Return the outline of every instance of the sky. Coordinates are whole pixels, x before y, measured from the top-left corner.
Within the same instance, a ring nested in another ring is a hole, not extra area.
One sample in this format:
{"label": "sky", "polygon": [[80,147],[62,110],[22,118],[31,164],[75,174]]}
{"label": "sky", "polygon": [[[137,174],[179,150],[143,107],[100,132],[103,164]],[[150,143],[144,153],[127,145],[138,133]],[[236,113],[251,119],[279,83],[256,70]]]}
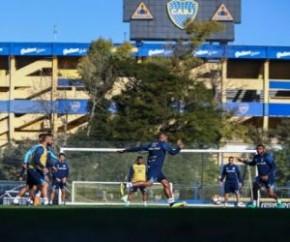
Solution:
{"label": "sky", "polygon": [[[122,0],[50,0],[2,0],[0,4],[0,42],[50,42],[54,40],[53,29],[55,24],[57,27],[57,42],[89,42],[100,37],[111,39],[116,43],[123,41],[126,33],[128,39],[129,23],[122,23]],[[236,39],[234,44],[249,45],[267,45],[290,46],[290,0],[242,0],[242,23],[236,26]]]}

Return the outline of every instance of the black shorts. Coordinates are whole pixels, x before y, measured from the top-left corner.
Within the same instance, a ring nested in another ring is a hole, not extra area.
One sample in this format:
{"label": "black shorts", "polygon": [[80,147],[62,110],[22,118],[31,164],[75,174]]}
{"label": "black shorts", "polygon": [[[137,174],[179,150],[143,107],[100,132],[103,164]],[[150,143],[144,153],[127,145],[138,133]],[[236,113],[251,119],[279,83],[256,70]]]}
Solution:
{"label": "black shorts", "polygon": [[254,184],[255,184],[259,187],[262,187],[263,186],[267,188],[268,189],[274,189],[275,177],[274,175],[271,175],[269,176],[267,181],[263,181],[261,178],[261,176],[257,176],[255,179]]}
{"label": "black shorts", "polygon": [[29,187],[29,189],[31,189],[35,186],[37,185],[36,181],[33,179],[29,172],[27,172],[26,185],[30,186]]}
{"label": "black shorts", "polygon": [[156,170],[155,172],[154,170],[152,171],[149,170],[147,176],[149,181],[154,182],[161,182],[161,181],[166,179],[166,178],[162,171]]}
{"label": "black shorts", "polygon": [[225,182],[224,187],[224,192],[227,193],[239,193],[239,184],[236,182]]}
{"label": "black shorts", "polygon": [[65,188],[66,187],[66,183],[62,182],[57,182],[55,179],[52,183],[52,188],[56,190],[61,189],[61,190]]}
{"label": "black shorts", "polygon": [[28,180],[29,180],[29,184],[28,184],[29,186],[38,185],[42,185],[46,182],[44,176],[44,174],[42,172],[35,169],[28,169],[27,173],[27,177],[29,177]]}
{"label": "black shorts", "polygon": [[136,187],[131,187],[130,189],[130,193],[134,193],[138,191],[138,188],[140,190],[142,194],[145,194],[147,191],[145,186],[134,186]]}

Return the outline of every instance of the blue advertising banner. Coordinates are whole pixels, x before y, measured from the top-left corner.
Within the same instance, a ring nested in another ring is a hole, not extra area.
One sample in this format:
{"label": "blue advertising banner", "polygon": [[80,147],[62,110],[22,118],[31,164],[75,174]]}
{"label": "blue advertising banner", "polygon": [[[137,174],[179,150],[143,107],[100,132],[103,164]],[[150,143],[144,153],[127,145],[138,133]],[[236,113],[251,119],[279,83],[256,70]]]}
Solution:
{"label": "blue advertising banner", "polygon": [[135,56],[146,57],[163,56],[163,57],[170,56],[173,54],[173,45],[155,44],[144,44],[140,45],[136,45],[137,49],[138,47],[138,51],[135,55]]}
{"label": "blue advertising banner", "polygon": [[288,82],[286,81],[271,80],[269,84],[269,88],[272,89],[286,90],[290,90],[290,79]]}
{"label": "blue advertising banner", "polygon": [[89,44],[87,43],[56,43],[54,44],[53,45],[53,55],[58,56],[85,56],[87,53],[89,46]]}
{"label": "blue advertising banner", "polygon": [[8,113],[9,111],[9,101],[0,101],[0,113]]}
{"label": "blue advertising banner", "polygon": [[201,48],[194,53],[195,56],[201,58],[222,58],[224,55],[224,46],[218,45],[202,45]]}
{"label": "blue advertising banner", "polygon": [[54,102],[48,101],[26,100],[15,100],[10,102],[8,101],[0,101],[0,113],[11,113],[24,114],[28,113],[31,114],[35,113],[42,114],[54,113],[65,114],[88,114],[88,100],[58,100]]}
{"label": "blue advertising banner", "polygon": [[59,78],[58,81],[58,86],[61,87],[84,87],[84,83],[81,80],[77,79],[73,79]]}
{"label": "blue advertising banner", "polygon": [[261,46],[226,46],[225,49],[225,57],[227,58],[246,59],[263,59],[267,58],[267,55],[266,48]]}
{"label": "blue advertising banner", "polygon": [[60,114],[87,114],[88,112],[88,100],[64,100],[60,99],[57,103],[58,107],[57,108],[57,112]]}
{"label": "blue advertising banner", "polygon": [[259,117],[263,116],[276,117],[290,117],[290,104],[277,104],[271,103],[267,104],[261,103],[249,103],[239,102],[241,103],[235,102],[229,102],[231,103],[226,103],[224,106],[226,110],[231,112],[236,116],[250,116]]}
{"label": "blue advertising banner", "polygon": [[47,114],[50,113],[55,112],[56,108],[56,104],[55,103],[50,101],[30,100],[13,100],[15,101],[11,101],[11,109],[10,109],[12,113],[22,114],[29,113],[43,113]]}
{"label": "blue advertising banner", "polygon": [[276,104],[270,103],[269,106],[269,116],[272,117],[290,117],[290,104]]}
{"label": "blue advertising banner", "polygon": [[2,55],[6,56],[10,54],[10,44],[8,43],[0,43],[0,56]]}
{"label": "blue advertising banner", "polygon": [[[88,114],[88,105],[89,101],[84,99],[76,100],[69,100],[61,99],[52,103],[51,101],[22,100],[6,101],[0,101],[0,113],[15,113],[19,114],[34,113],[42,113],[46,114],[52,112],[62,114]],[[290,104],[277,104],[272,103],[268,104],[251,102],[253,103],[243,102],[229,102],[224,104],[224,107],[227,111],[232,112],[234,116],[260,117],[264,115],[271,117],[290,117]],[[109,110],[110,112],[115,113],[117,108],[113,102]]]}
{"label": "blue advertising banner", "polygon": [[[194,53],[197,57],[210,59],[215,58],[247,59],[253,59],[290,60],[290,47],[268,46],[244,46],[228,45],[206,44],[203,45]],[[5,56],[11,55],[20,56],[86,56],[90,43],[14,43],[10,43],[0,43],[0,55]],[[175,47],[172,43],[166,44],[142,43],[132,43],[136,48],[137,51],[132,56],[148,57],[155,56],[171,56]],[[119,44],[115,44],[117,47]]]}
{"label": "blue advertising banner", "polygon": [[258,117],[263,116],[263,103],[257,103],[239,102],[229,102],[224,105],[225,109],[230,112],[233,113],[234,116],[254,116]]}
{"label": "blue advertising banner", "polygon": [[290,47],[268,47],[267,50],[267,57],[270,59],[285,59],[289,60],[290,58]]}
{"label": "blue advertising banner", "polygon": [[15,43],[11,44],[11,54],[17,56],[51,56],[52,54],[52,45],[49,43]]}

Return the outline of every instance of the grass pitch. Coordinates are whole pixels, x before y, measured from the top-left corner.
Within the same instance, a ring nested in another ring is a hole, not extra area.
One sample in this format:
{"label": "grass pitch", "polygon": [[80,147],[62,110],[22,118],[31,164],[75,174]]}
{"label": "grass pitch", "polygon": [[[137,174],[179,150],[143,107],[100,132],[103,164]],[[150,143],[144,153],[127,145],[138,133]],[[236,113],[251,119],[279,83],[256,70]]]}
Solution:
{"label": "grass pitch", "polygon": [[289,241],[290,235],[290,209],[247,209],[229,208],[225,209],[215,208],[198,208],[188,207],[184,208],[152,207],[148,208],[138,207],[133,207],[127,208],[123,207],[93,206],[45,206],[31,207],[9,206],[0,206],[0,216],[1,220],[0,233],[0,241],[6,242],[17,241],[48,241],[53,242],[57,241],[74,242],[99,242],[112,241],[117,242],[121,241],[128,242],[150,242],[154,241],[163,242],[178,241],[182,242],[193,241],[237,242],[264,241]]}

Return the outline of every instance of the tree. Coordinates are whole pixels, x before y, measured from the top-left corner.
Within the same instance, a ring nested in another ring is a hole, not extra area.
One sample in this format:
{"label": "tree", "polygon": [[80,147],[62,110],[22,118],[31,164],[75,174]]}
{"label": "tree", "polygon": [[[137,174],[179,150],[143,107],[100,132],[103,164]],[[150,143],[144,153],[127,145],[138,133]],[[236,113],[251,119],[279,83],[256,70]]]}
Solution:
{"label": "tree", "polygon": [[277,166],[276,181],[279,187],[280,186],[284,186],[289,185],[290,177],[290,152],[289,145],[288,147],[281,150],[277,151],[274,152]]}
{"label": "tree", "polygon": [[282,148],[283,149],[274,151],[276,163],[277,165],[277,184],[280,186],[285,186],[289,184],[290,178],[290,137],[289,133],[290,125],[290,120],[288,119],[283,119],[279,125],[276,128],[269,131],[269,135],[271,138],[275,138],[278,140],[282,147]]}
{"label": "tree", "polygon": [[7,147],[2,150],[1,149],[0,158],[0,180],[17,180],[19,177],[20,172],[24,154],[34,142],[30,140],[26,139],[14,146]]}
{"label": "tree", "polygon": [[118,79],[119,75],[117,66],[120,61],[131,58],[130,54],[133,47],[129,43],[125,43],[118,48],[115,48],[112,42],[101,38],[91,43],[87,56],[83,58],[79,64],[78,70],[82,80],[85,84],[86,90],[90,97],[91,105],[90,112],[89,125],[87,131],[87,136],[90,136],[91,132],[91,127],[95,114],[97,106],[101,104],[99,103],[104,100],[106,95],[113,87],[115,83]]}
{"label": "tree", "polygon": [[281,123],[274,129],[271,129],[269,132],[269,137],[271,138],[275,138],[282,144],[284,148],[286,148],[290,149],[290,136],[289,132],[290,128],[290,120],[288,119],[282,119]]}
{"label": "tree", "polygon": [[[167,47],[173,51],[172,57],[149,58],[141,63],[138,63],[130,58],[122,58],[115,67],[119,68],[118,72],[123,77],[128,77],[129,81],[125,83],[121,93],[113,96],[111,100],[103,98],[97,107],[93,107],[95,120],[91,123],[92,135],[102,140],[135,141],[133,140],[146,141],[151,139],[154,134],[160,130],[168,131],[176,138],[181,138],[188,142],[195,143],[199,145],[209,145],[218,143],[224,135],[231,136],[231,130],[226,127],[229,122],[228,117],[221,108],[216,99],[216,94],[205,86],[203,82],[198,81],[192,70],[200,65],[204,62],[193,55],[197,47],[206,40],[209,35],[220,30],[221,26],[215,22],[194,22],[188,24],[186,32],[190,35],[191,41],[186,43],[181,42]],[[114,107],[114,112],[109,111],[113,103]]]}
{"label": "tree", "polygon": [[188,142],[193,142],[205,144],[214,144],[220,137],[219,131],[222,126],[222,118],[223,112],[214,100],[212,92],[201,83],[184,76],[182,77],[171,72],[170,68],[159,65],[149,61],[135,65],[134,70],[128,75],[132,77],[125,87],[121,94],[113,97],[117,112],[114,116],[107,120],[110,125],[110,136],[117,140],[138,140],[145,141],[151,139],[153,135],[160,130],[166,131],[171,133],[177,138],[181,138]]}

